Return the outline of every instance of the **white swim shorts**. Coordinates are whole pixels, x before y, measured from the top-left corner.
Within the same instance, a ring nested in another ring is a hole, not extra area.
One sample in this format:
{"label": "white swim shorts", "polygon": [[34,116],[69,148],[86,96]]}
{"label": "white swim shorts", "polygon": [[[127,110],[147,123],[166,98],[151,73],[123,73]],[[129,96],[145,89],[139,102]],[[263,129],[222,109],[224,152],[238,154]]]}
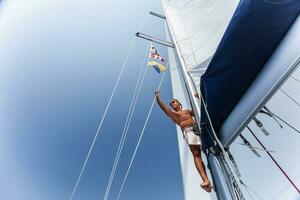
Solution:
{"label": "white swim shorts", "polygon": [[188,144],[189,145],[200,145],[201,143],[200,137],[194,133],[194,131],[193,127],[188,127],[184,129],[183,132],[184,138]]}

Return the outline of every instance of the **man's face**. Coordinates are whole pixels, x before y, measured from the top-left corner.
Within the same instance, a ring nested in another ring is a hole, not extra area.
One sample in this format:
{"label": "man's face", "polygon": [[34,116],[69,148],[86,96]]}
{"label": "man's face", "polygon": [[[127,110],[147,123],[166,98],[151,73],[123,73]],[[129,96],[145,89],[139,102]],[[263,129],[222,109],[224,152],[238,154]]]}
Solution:
{"label": "man's face", "polygon": [[175,110],[180,110],[181,108],[181,104],[176,100],[172,99],[170,102],[171,107]]}

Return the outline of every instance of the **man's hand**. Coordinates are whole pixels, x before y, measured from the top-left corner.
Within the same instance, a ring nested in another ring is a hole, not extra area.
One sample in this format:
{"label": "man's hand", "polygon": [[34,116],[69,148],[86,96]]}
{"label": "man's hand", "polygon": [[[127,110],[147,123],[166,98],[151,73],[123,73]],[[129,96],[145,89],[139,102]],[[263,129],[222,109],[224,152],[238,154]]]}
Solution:
{"label": "man's hand", "polygon": [[155,96],[159,95],[159,92],[161,91],[157,90],[155,92]]}

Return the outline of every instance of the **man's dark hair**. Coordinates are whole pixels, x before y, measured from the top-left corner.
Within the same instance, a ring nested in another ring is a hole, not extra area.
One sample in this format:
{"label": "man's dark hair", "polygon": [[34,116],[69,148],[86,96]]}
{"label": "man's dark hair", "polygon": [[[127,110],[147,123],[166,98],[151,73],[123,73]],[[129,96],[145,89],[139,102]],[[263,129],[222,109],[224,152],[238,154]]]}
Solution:
{"label": "man's dark hair", "polygon": [[169,105],[172,106],[171,103],[173,101],[174,101],[178,102],[182,110],[182,105],[177,99],[173,98],[168,102],[170,102]]}

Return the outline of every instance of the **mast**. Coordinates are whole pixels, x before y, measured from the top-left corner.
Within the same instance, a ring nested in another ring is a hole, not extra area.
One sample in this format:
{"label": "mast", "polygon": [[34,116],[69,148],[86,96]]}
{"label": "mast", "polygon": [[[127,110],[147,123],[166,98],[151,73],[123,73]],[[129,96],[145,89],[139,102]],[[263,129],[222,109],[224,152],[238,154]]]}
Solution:
{"label": "mast", "polygon": [[[198,199],[205,200],[217,199],[211,195],[201,189],[199,185],[200,183],[200,179],[199,175],[196,170],[193,162],[193,158],[188,147],[182,137],[181,128],[177,127],[177,131],[178,145],[181,168],[182,177],[185,200],[194,200]],[[171,76],[173,95],[175,98],[179,99],[183,106],[183,107],[187,107],[190,103],[187,92],[187,84],[185,84],[184,79],[178,58],[177,54],[175,49],[168,48],[169,61],[170,67],[169,66]],[[166,31],[166,36],[168,40],[170,36],[169,33]],[[166,26],[166,30],[169,29]]]}
{"label": "mast", "polygon": [[[230,172],[228,175],[228,169],[225,165],[224,160],[218,151],[215,155],[211,152],[207,152],[206,156],[207,156],[208,161],[212,175],[215,189],[218,199],[223,200],[229,200],[236,199],[236,196],[234,192],[234,188],[232,186]],[[180,64],[178,67],[180,68],[185,86],[190,100],[191,105],[195,113],[195,117],[198,125],[200,128],[200,118],[201,112],[200,108],[199,101],[195,96],[196,93],[195,88],[188,72],[187,73],[187,68],[186,63],[183,57],[179,52],[181,52],[180,48],[178,44],[175,39],[171,24],[168,20],[168,17],[166,17],[166,21],[167,27],[171,37],[171,41],[174,43],[176,52],[177,60],[178,58]]]}

